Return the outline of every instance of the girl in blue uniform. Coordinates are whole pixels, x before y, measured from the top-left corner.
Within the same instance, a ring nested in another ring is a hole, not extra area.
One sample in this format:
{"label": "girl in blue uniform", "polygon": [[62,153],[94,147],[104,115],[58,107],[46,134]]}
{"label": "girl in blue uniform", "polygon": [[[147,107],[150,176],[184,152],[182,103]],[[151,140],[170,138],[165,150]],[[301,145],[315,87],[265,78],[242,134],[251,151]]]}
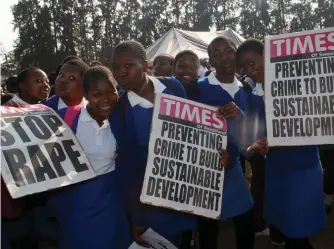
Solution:
{"label": "girl in blue uniform", "polygon": [[[208,77],[198,80],[198,92],[197,101],[206,104],[219,107],[218,112],[227,119],[228,133],[228,138],[227,151],[230,157],[230,165],[226,170],[224,182],[222,208],[222,212],[220,218],[224,220],[232,218],[235,225],[237,249],[249,249],[253,248],[254,237],[253,200],[251,195],[239,161],[239,135],[238,128],[240,121],[247,106],[248,95],[243,88],[241,83],[235,78],[236,58],[236,46],[232,41],[224,37],[218,37],[213,40],[208,47],[208,52],[211,65],[216,69],[216,73],[211,73]],[[219,224],[217,220],[202,219],[199,224],[200,242],[201,248],[212,249],[217,249],[217,239]]]}
{"label": "girl in blue uniform", "polygon": [[[16,94],[14,94],[11,100],[15,106],[15,101],[19,105],[28,105],[37,104],[43,102],[48,99],[50,92],[50,87],[48,78],[45,72],[38,68],[34,67],[30,67],[25,69],[20,72],[17,78],[18,85],[18,89]],[[7,105],[11,105],[8,102]]]}
{"label": "girl in blue uniform", "polygon": [[[295,146],[291,147],[271,147],[266,157],[266,178],[264,202],[264,216],[267,221],[286,236],[286,249],[313,249],[307,238],[318,232],[326,226],[326,219],[323,194],[323,181],[322,170],[319,158],[318,150],[316,146]],[[255,39],[251,39],[244,42],[238,49],[237,56],[241,66],[257,83],[252,100],[252,110],[259,118],[260,129],[258,137],[266,137],[264,94],[263,88],[264,76],[264,59],[263,55],[264,47],[263,43]],[[256,150],[265,151],[266,144],[264,141],[258,140],[248,150]]]}
{"label": "girl in blue uniform", "polygon": [[162,54],[155,57],[155,58],[153,62],[153,72],[154,76],[159,77],[170,77],[173,75],[173,71],[174,57],[168,54]]}
{"label": "girl in blue uniform", "polygon": [[[27,196],[13,201],[9,195],[6,187],[2,188],[1,201],[15,208],[17,203],[20,211],[22,210],[20,217],[13,220],[9,219],[2,224],[2,231],[7,230],[5,235],[3,235],[3,240],[7,239],[16,239],[20,238],[21,243],[24,244],[24,248],[35,248],[37,244],[36,236],[35,232],[37,227],[34,221],[38,215],[35,211],[35,207],[40,203],[39,195]],[[17,91],[8,102],[3,104],[16,107],[22,107],[40,103],[44,101],[48,98],[50,91],[49,81],[45,72],[38,68],[34,67],[23,69],[18,75],[17,80],[18,89]]]}
{"label": "girl in blue uniform", "polygon": [[82,86],[82,81],[85,71],[89,69],[89,66],[84,62],[78,59],[74,59],[66,62],[63,64],[58,75],[56,79],[55,86],[55,95],[48,99],[45,104],[55,110],[59,110],[66,107],[71,106],[76,106],[81,105],[84,101],[84,92]]}
{"label": "girl in blue uniform", "polygon": [[67,187],[63,190],[65,194],[54,203],[55,207],[61,209],[57,214],[57,218],[60,224],[60,247],[66,249],[127,249],[131,244],[129,227],[125,212],[120,203],[116,167],[116,150],[117,146],[115,136],[114,121],[109,118],[118,99],[118,95],[115,81],[111,73],[107,68],[101,66],[97,66],[89,69],[85,74],[83,80],[83,85],[84,95],[87,103],[81,106],[80,112],[70,116],[68,113],[73,111],[73,107],[66,108],[59,111],[59,113],[72,128],[84,150],[97,176],[96,178],[77,184]]}
{"label": "girl in blue uniform", "polygon": [[115,47],[112,60],[112,70],[116,80],[120,86],[126,91],[121,98],[117,110],[122,121],[120,127],[124,131],[117,141],[119,148],[119,155],[121,159],[120,172],[120,180],[122,196],[133,227],[135,230],[135,239],[141,244],[146,243],[140,240],[139,235],[148,228],[151,228],[169,240],[177,246],[180,241],[180,232],[187,230],[191,230],[195,225],[195,217],[192,215],[167,209],[145,205],[140,203],[140,196],[146,167],[150,130],[155,93],[163,93],[175,95],[181,97],[186,97],[185,92],[180,82],[172,78],[166,78],[161,81],[157,78],[145,75],[148,68],[145,49],[142,44],[134,41],[126,41]]}
{"label": "girl in blue uniform", "polygon": [[175,58],[174,67],[174,75],[177,80],[179,80],[184,87],[186,91],[188,99],[195,100],[198,98],[198,89],[197,85],[199,68],[200,68],[200,62],[198,56],[192,51],[188,50],[184,50],[177,54]]}

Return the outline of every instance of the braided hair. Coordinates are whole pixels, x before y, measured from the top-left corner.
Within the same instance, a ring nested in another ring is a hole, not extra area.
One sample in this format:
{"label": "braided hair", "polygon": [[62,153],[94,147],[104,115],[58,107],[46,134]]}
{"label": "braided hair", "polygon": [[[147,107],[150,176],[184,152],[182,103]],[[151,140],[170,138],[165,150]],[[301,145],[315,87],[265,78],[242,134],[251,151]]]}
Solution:
{"label": "braided hair", "polygon": [[144,63],[147,59],[147,57],[146,52],[144,47],[140,42],[134,41],[126,41],[122,42],[115,47],[113,51],[113,56],[117,53],[127,52],[131,53],[142,63]]}

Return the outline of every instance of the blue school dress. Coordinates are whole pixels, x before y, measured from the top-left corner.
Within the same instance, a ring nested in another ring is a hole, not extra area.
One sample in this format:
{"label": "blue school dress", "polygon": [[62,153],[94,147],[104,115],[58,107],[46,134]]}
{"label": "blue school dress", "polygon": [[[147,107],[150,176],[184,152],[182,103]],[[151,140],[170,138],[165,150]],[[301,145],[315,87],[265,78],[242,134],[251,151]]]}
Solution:
{"label": "blue school dress", "polygon": [[[59,222],[60,232],[60,248],[67,249],[127,249],[132,242],[130,230],[124,209],[120,201],[117,172],[115,170],[108,173],[101,175],[89,180],[59,189],[49,200],[49,206],[51,206]],[[74,133],[76,133],[80,112],[75,117],[71,126]],[[60,116],[65,117],[65,113],[68,107],[59,111]],[[113,122],[110,118],[109,123],[111,129],[114,135]],[[118,160],[115,161],[117,166]]]}
{"label": "blue school dress", "polygon": [[[238,142],[239,138],[237,134],[239,125],[237,121],[233,118],[227,118],[227,150],[232,160],[231,166],[225,170],[225,174],[223,192],[221,219],[225,220],[241,214],[249,210],[253,207],[253,200],[241,167],[239,159],[239,154],[240,154]],[[218,82],[213,73],[208,76],[210,77],[203,78],[198,81],[198,85],[199,93],[196,101],[209,105],[218,107],[234,101],[242,111],[246,111],[248,95],[244,90],[240,84],[239,87],[233,98],[222,86],[217,83]]]}
{"label": "blue school dress", "polygon": [[60,99],[58,96],[55,95],[51,97],[47,100],[46,100],[44,104],[49,107],[52,108],[52,109],[57,111],[58,109],[59,98]]}
{"label": "blue school dress", "polygon": [[[114,117],[122,122],[113,122],[118,128],[121,132],[121,136],[115,135],[119,149],[118,154],[120,158],[121,162],[119,170],[120,176],[120,185],[124,204],[131,218],[132,227],[141,226],[147,228],[151,228],[158,233],[165,237],[170,237],[186,230],[192,230],[196,225],[196,217],[189,214],[143,204],[140,202],[140,198],[145,172],[148,154],[148,149],[151,123],[152,121],[153,108],[146,108],[142,107],[138,104],[134,106],[130,104],[128,96],[129,93],[125,92],[113,113]],[[164,88],[163,93],[185,97],[185,92],[180,82],[175,79],[169,78],[165,78],[166,87],[156,78],[150,77],[154,83],[155,89],[160,86],[160,89]]]}
{"label": "blue school dress", "polygon": [[[278,229],[286,236],[290,238],[302,238],[311,236],[318,232],[326,226],[326,217],[324,205],[323,190],[323,181],[322,170],[318,154],[318,150],[316,146],[295,146],[291,147],[271,147],[266,157],[266,177],[264,203],[264,217],[266,221],[274,226]],[[251,113],[258,113],[260,128],[258,132],[258,137],[266,137],[265,114],[265,108],[263,96],[257,96],[257,91],[254,89],[251,101]]]}

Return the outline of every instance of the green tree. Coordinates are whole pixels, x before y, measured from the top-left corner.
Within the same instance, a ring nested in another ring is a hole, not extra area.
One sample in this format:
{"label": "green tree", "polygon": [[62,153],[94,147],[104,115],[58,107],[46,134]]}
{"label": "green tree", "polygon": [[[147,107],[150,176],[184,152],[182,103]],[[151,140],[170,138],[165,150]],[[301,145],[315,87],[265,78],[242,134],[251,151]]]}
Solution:
{"label": "green tree", "polygon": [[298,2],[292,3],[290,10],[290,14],[292,15],[292,19],[290,22],[290,32],[294,32],[306,30],[310,30],[314,29],[317,25],[316,20],[317,19],[315,14],[314,9],[312,6],[312,1],[310,0],[301,0]]}
{"label": "green tree", "polygon": [[231,28],[235,30],[236,30],[237,26],[239,23],[239,18],[236,14],[237,11],[239,11],[239,7],[240,1],[218,0],[214,0],[212,4],[212,12],[214,19],[214,23],[218,31],[219,30],[224,30],[227,28]]}
{"label": "green tree", "polygon": [[268,32],[268,28],[270,24],[269,5],[267,0],[244,0],[241,4],[240,21],[240,27],[242,34],[246,37],[252,37],[260,39],[263,39]]}

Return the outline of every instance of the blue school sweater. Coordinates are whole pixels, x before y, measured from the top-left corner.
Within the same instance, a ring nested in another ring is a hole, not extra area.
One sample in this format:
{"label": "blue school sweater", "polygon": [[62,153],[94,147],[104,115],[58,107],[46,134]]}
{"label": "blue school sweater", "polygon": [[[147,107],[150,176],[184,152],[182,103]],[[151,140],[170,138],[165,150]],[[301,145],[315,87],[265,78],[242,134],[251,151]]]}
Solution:
{"label": "blue school sweater", "polygon": [[[239,122],[234,118],[227,118],[227,149],[232,161],[230,167],[225,170],[221,219],[228,219],[243,213],[249,210],[253,207],[253,200],[250,192],[240,164],[239,157],[240,152],[239,147],[239,134],[238,136]],[[210,84],[209,78],[214,76],[210,75],[209,77],[203,78],[198,81],[198,87],[199,93],[196,101],[209,105],[219,107],[231,102],[235,102],[242,111],[245,111],[248,105],[248,93],[240,86],[233,99],[230,94],[219,85]]]}
{"label": "blue school sweater", "polygon": [[46,100],[44,104],[49,107],[56,111],[58,110],[58,107],[59,97],[55,95],[51,97],[47,100]]}
{"label": "blue school sweater", "polygon": [[[118,128],[120,136],[115,136],[119,148],[118,153],[121,163],[119,164],[120,184],[123,200],[127,211],[130,215],[133,226],[143,226],[147,228],[151,227],[155,231],[165,237],[169,237],[186,230],[192,230],[196,224],[196,217],[192,215],[163,208],[142,204],[140,198],[145,172],[147,161],[150,130],[152,120],[153,108],[144,108],[139,105],[132,107],[128,99],[127,92],[122,96],[124,102],[119,102],[113,113],[120,122],[113,122]],[[169,82],[166,87],[163,93],[185,97],[185,92],[180,82],[172,78],[167,78]]]}
{"label": "blue school sweater", "polygon": [[[128,248],[132,242],[130,230],[124,208],[121,204],[120,197],[120,191],[118,185],[118,180],[117,171],[115,170],[106,174],[97,176],[93,179],[59,189],[49,200],[49,205],[53,210],[59,223],[60,229],[60,248],[67,249],[113,249]],[[71,128],[76,134],[80,112],[75,117]],[[115,137],[118,135],[113,127],[114,120],[110,117],[109,121],[111,129]],[[58,111],[59,115],[64,118],[67,108]],[[116,165],[118,164],[118,160],[116,160]]]}
{"label": "blue school sweater", "polygon": [[[290,147],[271,147],[266,157],[266,179],[264,203],[264,216],[266,220],[280,230],[286,236],[292,238],[301,238],[313,235],[322,229],[326,226],[326,218],[324,206],[322,172],[321,165],[319,159],[318,150],[316,146],[292,146]],[[258,96],[255,89],[251,97],[249,113],[253,116],[257,116],[259,119],[258,123],[260,124],[256,137],[266,137],[265,106],[263,96]]]}

